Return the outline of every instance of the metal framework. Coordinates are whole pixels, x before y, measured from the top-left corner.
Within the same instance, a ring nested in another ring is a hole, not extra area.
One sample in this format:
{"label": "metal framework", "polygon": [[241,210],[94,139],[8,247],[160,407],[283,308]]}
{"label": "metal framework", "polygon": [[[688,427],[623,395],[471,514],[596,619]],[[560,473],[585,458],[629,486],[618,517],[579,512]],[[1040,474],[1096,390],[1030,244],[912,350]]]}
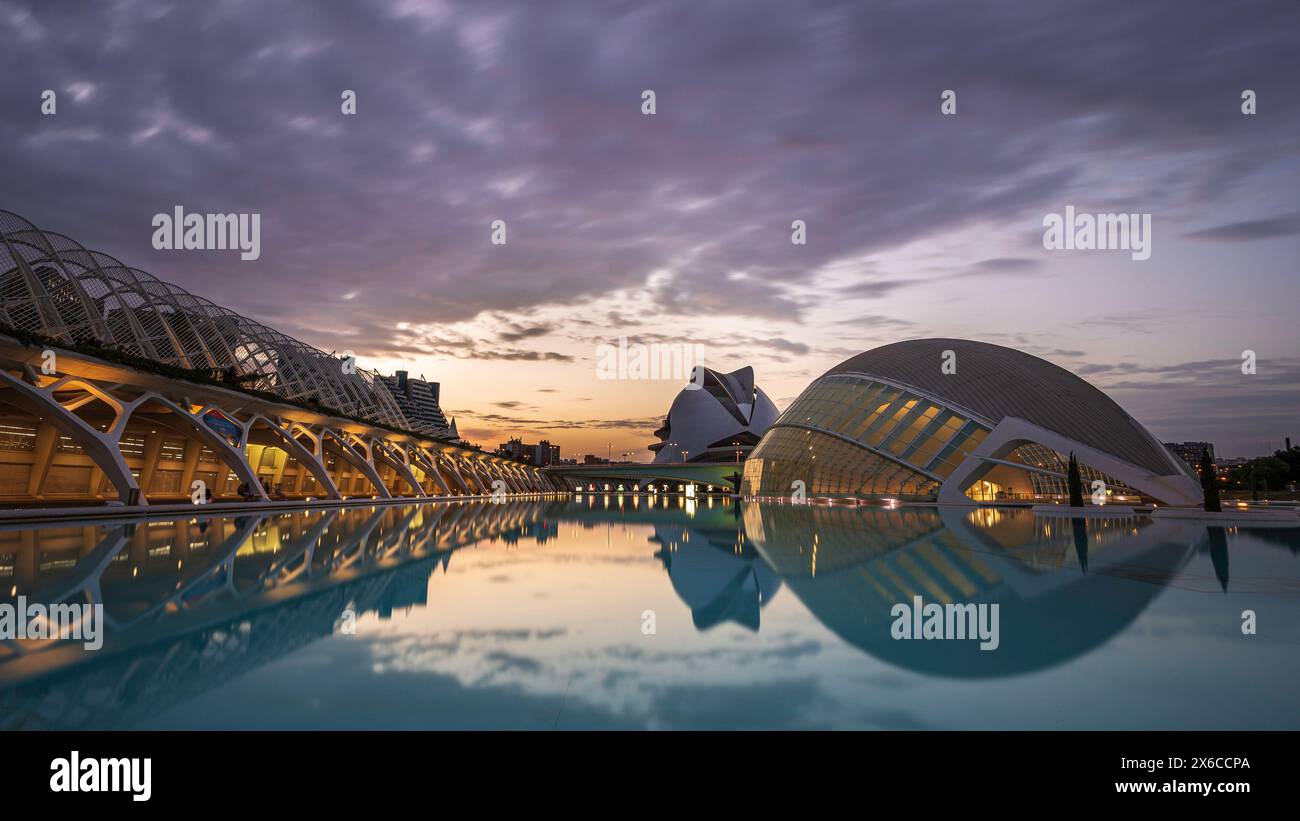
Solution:
{"label": "metal framework", "polygon": [[[59,235],[41,230],[12,212],[0,211],[0,322],[19,333],[39,334],[58,354],[54,373],[38,373],[26,343],[5,342],[0,364],[0,402],[35,416],[35,443],[26,480],[9,476],[4,494],[34,500],[104,499],[100,472],[121,501],[148,505],[150,495],[187,496],[192,479],[206,475],[222,496],[226,476],[234,476],[258,499],[268,498],[249,451],[253,443],[282,450],[297,466],[280,494],[324,498],[512,494],[546,493],[562,487],[541,472],[417,432],[380,376],[367,370],[345,370],[340,359]],[[183,380],[173,380],[113,365],[94,354],[108,348],[181,368],[228,372],[250,377],[241,383],[286,400],[285,404]],[[161,471],[159,424],[187,438],[183,460]],[[369,487],[341,488],[329,468],[337,460],[347,464]],[[135,424],[144,446],[128,465],[123,448],[127,424]],[[213,454],[222,465],[215,474],[198,463],[203,452]],[[163,487],[155,477],[164,473],[180,485]],[[70,469],[82,490],[68,494]],[[62,471],[58,489],[48,479],[52,469]],[[282,465],[272,473],[278,483],[285,472]],[[90,464],[67,464],[83,455]],[[308,475],[317,489],[303,490]]]}
{"label": "metal framework", "polygon": [[345,373],[340,359],[102,253],[87,249],[66,236],[42,230],[15,213],[0,211],[0,323],[74,345],[94,344],[186,369],[233,370],[241,376],[255,376],[242,384],[296,401],[315,401],[353,416],[402,427],[410,427],[393,396],[375,373],[360,369]]}
{"label": "metal framework", "polygon": [[[1039,497],[1064,489],[1065,454],[1077,453],[1085,480],[1100,479],[1106,488],[1175,505],[1200,504],[1200,484],[1190,469],[1104,393],[1081,378],[1042,359],[1002,346],[957,339],[923,339],[885,345],[847,360],[814,381],[778,419],[745,463],[744,494],[751,496],[784,496],[801,480],[814,496],[937,500],[943,504],[977,504],[967,490],[999,469]],[[948,356],[956,367],[950,371],[942,366]]]}

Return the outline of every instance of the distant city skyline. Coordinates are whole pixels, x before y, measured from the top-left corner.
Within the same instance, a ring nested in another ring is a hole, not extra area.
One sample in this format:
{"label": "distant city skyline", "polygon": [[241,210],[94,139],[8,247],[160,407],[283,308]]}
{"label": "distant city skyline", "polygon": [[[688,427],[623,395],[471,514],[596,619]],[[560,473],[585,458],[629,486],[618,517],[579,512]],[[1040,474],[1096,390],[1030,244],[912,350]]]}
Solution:
{"label": "distant city skyline", "polygon": [[[441,384],[440,404],[464,437],[490,450],[514,437],[560,445],[563,457],[632,453],[643,462],[682,380],[598,380],[596,346],[630,340],[701,346],[706,366],[726,373],[748,364],[780,410],[817,376],[851,355],[897,340],[942,336],[1007,344],[1060,365],[1097,385],[1164,442],[1212,441],[1219,457],[1264,455],[1299,435],[1300,355],[1294,312],[1300,293],[1300,166],[1294,146],[1300,111],[1291,79],[1300,74],[1289,2],[1191,8],[1179,3],[869,5],[853,3],[765,4],[526,4],[395,1],[342,6],[290,2],[251,15],[220,1],[183,15],[152,6],[23,7],[0,1],[0,30],[7,43],[0,92],[3,207],[328,351],[356,351],[359,366],[392,374],[401,369]],[[260,213],[260,253],[155,250],[151,218],[179,206],[192,213]],[[1067,211],[1151,214],[1150,259],[1119,251],[1047,251],[1043,218]],[[505,220],[509,242],[491,245],[490,225]],[[340,94],[355,89],[357,114],[341,114]],[[793,220],[807,223],[807,245],[790,243]],[[57,113],[41,114],[43,90],[58,93]],[[1256,92],[1258,113],[1241,113],[1242,90]],[[956,91],[956,114],[940,113],[943,90]],[[643,90],[656,91],[655,115],[641,113]],[[1257,373],[1242,374],[1242,352],[1256,352]],[[1091,39],[1105,20],[1106,49]]]}

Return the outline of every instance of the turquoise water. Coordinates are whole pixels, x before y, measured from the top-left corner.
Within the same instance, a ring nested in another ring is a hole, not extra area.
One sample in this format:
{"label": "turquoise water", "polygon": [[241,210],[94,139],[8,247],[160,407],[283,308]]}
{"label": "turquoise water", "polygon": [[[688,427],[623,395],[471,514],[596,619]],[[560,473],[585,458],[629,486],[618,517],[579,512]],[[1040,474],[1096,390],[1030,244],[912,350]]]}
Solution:
{"label": "turquoise water", "polygon": [[[57,528],[0,531],[0,601],[103,601],[109,622],[103,648],[92,652],[73,642],[0,642],[0,728],[513,728],[540,729],[631,728],[1300,728],[1300,529],[1210,529],[1201,523],[1141,517],[1079,520],[1040,518],[1025,510],[952,511],[775,505],[669,498],[586,496],[572,500],[413,505],[137,523],[81,522]],[[998,606],[998,647],[987,651],[971,639],[895,639],[895,605],[922,602]],[[1254,635],[1243,634],[1243,611],[1254,611]]]}

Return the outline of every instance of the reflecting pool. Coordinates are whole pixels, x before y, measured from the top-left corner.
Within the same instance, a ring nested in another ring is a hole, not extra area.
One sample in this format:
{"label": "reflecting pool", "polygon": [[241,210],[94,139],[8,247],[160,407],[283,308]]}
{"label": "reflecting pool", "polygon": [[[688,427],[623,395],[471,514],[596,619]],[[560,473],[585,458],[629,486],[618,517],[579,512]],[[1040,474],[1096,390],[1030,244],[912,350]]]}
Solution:
{"label": "reflecting pool", "polygon": [[[1079,519],[1043,517],[1023,509],[854,508],[589,494],[569,500],[439,503],[133,521],[81,521],[40,528],[0,526],[0,602],[103,603],[103,647],[28,638],[0,641],[0,728],[525,728],[909,728],[1300,728],[1300,528],[1210,528],[1201,522],[1140,516]],[[996,613],[997,646],[950,630],[978,608]],[[931,634],[926,604],[942,613]]]}

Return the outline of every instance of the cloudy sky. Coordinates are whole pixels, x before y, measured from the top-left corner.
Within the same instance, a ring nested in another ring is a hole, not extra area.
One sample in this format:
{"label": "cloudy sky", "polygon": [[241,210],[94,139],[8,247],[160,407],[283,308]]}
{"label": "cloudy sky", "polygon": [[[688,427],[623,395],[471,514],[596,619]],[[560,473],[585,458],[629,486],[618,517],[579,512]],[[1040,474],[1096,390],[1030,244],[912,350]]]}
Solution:
{"label": "cloudy sky", "polygon": [[[1300,435],[1300,271],[1300,7],[1294,2],[1113,2],[553,2],[417,0],[0,3],[0,206],[325,349],[357,351],[362,367],[409,370],[443,382],[443,403],[469,438],[491,446],[510,434],[559,442],[567,454],[645,451],[680,382],[598,380],[597,345],[618,341],[701,345],[711,368],[754,366],[759,383],[782,408],[815,376],[856,352],[899,339],[945,335],[1011,345],[1044,357],[1093,381],[1165,440],[1213,439],[1223,455],[1255,455]],[[259,212],[262,257],[242,262],[236,252],[154,250],[152,216],[179,205],[192,212]],[[1043,217],[1072,205],[1081,212],[1151,213],[1153,254],[1043,249]],[[57,114],[41,115],[43,90],[57,92]],[[1242,351],[1257,352],[1258,373],[1241,374]],[[792,220],[807,222],[807,244],[791,243]],[[357,92],[356,116],[341,113],[342,91]],[[506,221],[507,244],[490,243],[493,220]],[[1257,93],[1257,114],[1241,113],[1243,89]],[[957,114],[940,112],[943,90],[956,91]],[[656,92],[656,114],[641,113],[645,89]]]}

